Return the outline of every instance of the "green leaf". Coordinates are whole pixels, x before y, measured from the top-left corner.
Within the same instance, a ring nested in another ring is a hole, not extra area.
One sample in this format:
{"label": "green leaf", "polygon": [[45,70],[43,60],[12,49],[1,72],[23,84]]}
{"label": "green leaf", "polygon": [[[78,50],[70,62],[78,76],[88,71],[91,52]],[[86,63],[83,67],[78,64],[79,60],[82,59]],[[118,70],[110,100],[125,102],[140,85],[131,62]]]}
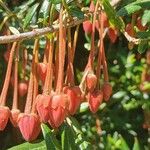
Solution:
{"label": "green leaf", "polygon": [[39,19],[41,19],[42,17],[43,23],[45,26],[47,23],[47,18],[49,17],[50,11],[50,4],[49,0],[44,0],[44,2],[43,2],[39,12]]}
{"label": "green leaf", "polygon": [[25,29],[29,24],[33,17],[39,5],[40,4],[36,4],[32,6],[29,10],[24,20],[23,28]]}
{"label": "green leaf", "polygon": [[81,11],[82,10],[77,7],[69,7],[69,11],[72,16],[75,17],[80,18],[78,19],[83,19],[84,17],[84,13]]}
{"label": "green leaf", "polygon": [[32,143],[26,142],[22,144],[18,145],[8,149],[9,150],[35,150],[38,146],[38,149],[43,150],[47,150],[46,145],[44,139],[43,141],[39,141]]}
{"label": "green leaf", "polygon": [[61,135],[62,149],[63,150],[69,150],[70,148],[69,140],[70,136],[68,134],[68,130],[66,125],[64,125],[63,131]]}
{"label": "green leaf", "polygon": [[133,148],[132,150],[141,150],[139,143],[137,138],[135,137]]}
{"label": "green leaf", "polygon": [[139,31],[141,32],[137,32],[136,34],[138,38],[145,39],[145,38],[149,39],[150,37],[150,31],[143,32]]}
{"label": "green leaf", "polygon": [[133,2],[127,5],[120,9],[117,13],[117,15],[123,16],[128,15],[140,10],[141,9],[145,9],[143,8],[147,9],[145,8],[150,8],[150,0],[138,0],[135,2]]}
{"label": "green leaf", "polygon": [[141,40],[139,45],[138,48],[138,52],[141,54],[145,52],[148,46],[148,42],[144,40]]}
{"label": "green leaf", "polygon": [[21,33],[14,27],[10,26],[9,29],[12,33],[16,35]]}
{"label": "green leaf", "polygon": [[124,150],[130,150],[130,149],[126,142],[122,136],[120,136],[121,142],[121,149]]}
{"label": "green leaf", "polygon": [[60,149],[61,146],[60,145],[58,141],[53,133],[50,129],[46,124],[42,123],[41,126],[42,131],[46,144],[48,150],[50,149],[53,150]]}
{"label": "green leaf", "polygon": [[109,22],[115,27],[122,31],[124,31],[125,26],[123,21],[117,14],[114,8],[111,6],[109,1],[107,0],[102,0],[102,4],[107,15],[109,19]]}
{"label": "green leaf", "polygon": [[140,10],[141,8],[142,10],[142,7],[138,5],[128,5],[120,9],[117,13],[117,15],[122,16],[128,15]]}
{"label": "green leaf", "polygon": [[150,22],[150,10],[145,10],[143,15],[142,18],[142,25],[144,26],[148,23]]}
{"label": "green leaf", "polygon": [[53,4],[57,4],[61,3],[61,0],[50,0]]}

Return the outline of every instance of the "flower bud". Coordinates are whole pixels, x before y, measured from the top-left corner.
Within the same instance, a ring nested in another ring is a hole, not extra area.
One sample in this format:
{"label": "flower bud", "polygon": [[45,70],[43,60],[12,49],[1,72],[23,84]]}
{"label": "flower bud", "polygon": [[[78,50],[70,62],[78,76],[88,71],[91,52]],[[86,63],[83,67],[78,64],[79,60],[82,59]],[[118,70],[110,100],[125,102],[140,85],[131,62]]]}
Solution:
{"label": "flower bud", "polygon": [[39,94],[36,98],[36,108],[40,117],[41,121],[46,123],[47,121],[48,123],[49,117],[49,113],[50,105],[51,97],[52,96],[48,95]]}
{"label": "flower bud", "polygon": [[28,86],[29,85],[25,82],[21,82],[18,84],[18,88],[19,96],[23,97],[24,96],[27,94]]}
{"label": "flower bud", "polygon": [[108,101],[112,93],[112,87],[110,83],[109,82],[105,82],[103,85],[102,89],[103,93],[104,100],[107,101]]}
{"label": "flower bud", "polygon": [[91,92],[94,91],[95,88],[97,83],[97,78],[95,74],[93,73],[88,73],[86,77],[86,84],[87,90]]}
{"label": "flower bud", "polygon": [[67,114],[68,108],[68,99],[67,95],[63,94],[55,94],[57,95],[53,95],[51,101],[51,105],[49,113],[50,118],[49,120],[49,124],[54,128],[58,128],[63,122]]}
{"label": "flower bud", "polygon": [[29,114],[21,113],[18,118],[18,125],[22,135],[26,141],[32,141],[36,139],[39,134],[41,129],[40,128],[40,120],[38,115],[34,114]]}
{"label": "flower bud", "polygon": [[39,63],[37,67],[37,72],[39,76],[39,77],[43,83],[45,82],[47,69],[47,65],[44,63]]}
{"label": "flower bud", "polygon": [[66,95],[67,93],[69,103],[69,107],[68,110],[71,115],[74,115],[76,112],[81,102],[81,93],[82,95],[80,88],[77,86],[72,86],[74,87],[65,86],[63,90]]}
{"label": "flower bud", "polygon": [[7,124],[8,120],[10,116],[10,111],[8,107],[4,106],[0,106],[0,131],[3,131],[5,128]]}
{"label": "flower bud", "polygon": [[18,117],[20,113],[20,110],[18,109],[12,109],[11,112],[10,116],[10,120],[13,126],[16,127],[18,126]]}
{"label": "flower bud", "polygon": [[99,90],[94,90],[93,92],[89,92],[88,95],[88,101],[89,107],[92,113],[96,113],[99,107],[102,102],[103,98],[103,92]]}
{"label": "flower bud", "polygon": [[83,30],[86,32],[84,33],[91,34],[92,30],[92,25],[91,21],[87,20],[88,21],[84,21],[83,24]]}

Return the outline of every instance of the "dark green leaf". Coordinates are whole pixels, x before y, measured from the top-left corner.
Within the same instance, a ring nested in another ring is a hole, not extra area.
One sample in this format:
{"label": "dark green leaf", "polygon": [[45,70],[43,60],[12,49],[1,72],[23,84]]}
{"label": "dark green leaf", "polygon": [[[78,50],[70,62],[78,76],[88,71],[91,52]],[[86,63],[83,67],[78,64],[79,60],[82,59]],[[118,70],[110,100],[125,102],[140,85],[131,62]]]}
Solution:
{"label": "dark green leaf", "polygon": [[142,10],[142,7],[138,5],[128,5],[120,9],[117,13],[119,16],[123,16],[128,15],[140,10],[141,8]]}
{"label": "dark green leaf", "polygon": [[75,17],[80,18],[78,19],[83,19],[84,18],[84,14],[79,8],[75,7],[69,7],[69,11],[72,16]]}
{"label": "dark green leaf", "polygon": [[123,20],[119,17],[113,7],[111,6],[109,1],[107,0],[102,0],[102,4],[107,15],[111,24],[115,27],[123,31],[125,27]]}
{"label": "dark green leaf", "polygon": [[50,10],[50,4],[49,0],[44,0],[44,2],[43,2],[39,12],[39,18],[42,18],[43,20],[43,24],[45,24],[46,26],[47,20],[48,16],[49,18]]}
{"label": "dark green leaf", "polygon": [[142,25],[144,26],[148,23],[150,22],[150,10],[146,10],[145,9],[144,14],[142,17]]}
{"label": "dark green leaf", "polygon": [[32,143],[26,142],[22,144],[18,145],[8,149],[9,150],[35,150],[38,146],[38,149],[43,150],[47,150],[46,146],[45,141],[39,141]]}
{"label": "dark green leaf", "polygon": [[29,10],[24,20],[23,28],[26,28],[29,24],[32,19],[32,18],[34,15],[39,5],[40,4],[36,4],[32,6]]}
{"label": "dark green leaf", "polygon": [[65,124],[63,130],[63,131],[61,135],[62,149],[63,150],[69,150],[70,148],[69,139],[67,126]]}
{"label": "dark green leaf", "polygon": [[128,15],[140,10],[141,9],[145,9],[143,8],[147,9],[145,8],[150,8],[150,0],[139,0],[135,2],[133,2],[127,5],[120,9],[117,13],[118,15],[123,16]]}
{"label": "dark green leaf", "polygon": [[138,38],[145,39],[145,38],[149,38],[150,36],[150,31],[145,31],[147,32],[137,32],[137,34],[136,34]]}
{"label": "dark green leaf", "polygon": [[50,129],[46,124],[41,124],[42,132],[46,143],[47,149],[56,150],[56,149],[60,149],[60,145],[58,141],[53,133]]}
{"label": "dark green leaf", "polygon": [[138,52],[141,54],[145,52],[148,46],[148,42],[144,40],[141,40],[139,45],[138,48]]}

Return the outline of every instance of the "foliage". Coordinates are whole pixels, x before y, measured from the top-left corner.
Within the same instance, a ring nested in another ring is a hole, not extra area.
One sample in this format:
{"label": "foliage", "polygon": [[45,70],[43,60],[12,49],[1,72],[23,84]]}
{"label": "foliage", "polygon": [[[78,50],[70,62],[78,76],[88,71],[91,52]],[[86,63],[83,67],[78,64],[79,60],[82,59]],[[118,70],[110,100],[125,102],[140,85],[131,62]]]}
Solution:
{"label": "foliage", "polygon": [[[22,140],[13,140],[15,132],[20,139],[22,138],[19,133],[9,124],[6,130],[0,133],[0,149],[4,149],[9,148],[9,150],[40,149],[40,150],[49,149],[75,150],[79,149],[84,150],[90,149],[121,150],[130,150],[128,149],[138,150],[143,149],[148,150],[150,145],[148,141],[149,137],[149,133],[147,129],[143,128],[143,126],[150,118],[145,118],[145,112],[150,111],[150,97],[149,92],[141,91],[140,87],[142,72],[147,67],[146,60],[146,52],[149,48],[150,44],[149,40],[150,30],[150,0],[131,0],[121,1],[116,8],[112,7],[108,0],[99,0],[103,7],[109,19],[110,26],[118,30],[119,34],[116,43],[111,43],[107,34],[104,40],[106,52],[106,56],[109,70],[110,81],[113,86],[113,94],[109,102],[103,102],[95,115],[91,113],[88,108],[87,103],[83,103],[75,116],[72,117],[68,116],[59,130],[52,130],[48,124],[41,124],[43,136],[41,133],[36,142],[32,143],[25,142]],[[4,34],[5,29],[9,28],[10,32],[13,34],[17,34],[48,26],[58,17],[60,9],[61,0],[34,0],[22,1],[14,0],[12,1],[8,0],[4,1],[0,0],[0,19],[2,20],[0,23],[0,29],[1,35]],[[88,51],[91,40],[89,35],[82,36],[85,35],[82,28],[80,25],[79,35],[75,59],[74,65],[76,69],[75,71],[76,77],[76,83],[80,82],[88,57]],[[90,0],[82,0],[81,3],[77,0],[63,0],[63,4],[71,17],[76,17],[83,20],[85,12],[81,9],[90,6]],[[139,39],[139,43],[135,45],[131,42],[129,43],[124,36],[127,23],[133,23],[135,34],[134,38]],[[6,66],[3,56],[7,45],[0,45],[0,74],[3,80]],[[135,22],[132,18],[135,13],[141,18],[141,22],[143,26],[147,25],[147,29],[142,31],[137,27]],[[25,47],[29,47],[29,52],[31,55],[34,41],[33,39],[23,41],[21,50]],[[45,40],[42,35],[40,42],[40,54],[43,54],[44,44],[45,46]],[[12,95],[11,88],[8,98],[10,104],[11,102],[10,94]],[[129,44],[134,45],[131,51],[129,47]],[[150,90],[148,83],[146,83],[147,89]],[[95,41],[99,41],[97,37]],[[20,79],[21,77],[21,70],[20,72]],[[50,37],[50,34],[46,36]],[[2,85],[2,79],[0,85]]]}

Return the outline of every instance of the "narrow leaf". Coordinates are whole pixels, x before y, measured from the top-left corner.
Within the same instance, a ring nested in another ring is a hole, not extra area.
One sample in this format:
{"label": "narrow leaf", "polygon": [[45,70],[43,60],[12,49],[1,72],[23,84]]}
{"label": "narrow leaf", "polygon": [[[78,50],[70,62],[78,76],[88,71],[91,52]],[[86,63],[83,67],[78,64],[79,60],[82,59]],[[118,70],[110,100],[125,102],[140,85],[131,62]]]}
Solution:
{"label": "narrow leaf", "polygon": [[148,46],[148,42],[144,40],[141,40],[141,41],[138,47],[138,52],[141,54],[145,52]]}
{"label": "narrow leaf", "polygon": [[84,14],[79,8],[75,7],[70,7],[69,10],[70,14],[74,17],[76,17],[80,19],[83,19],[84,18]]}
{"label": "narrow leaf", "polygon": [[67,133],[67,129],[68,130],[66,125],[64,125],[64,127],[63,131],[61,135],[62,149],[63,150],[69,150],[70,149],[69,138]]}
{"label": "narrow leaf", "polygon": [[50,129],[46,124],[41,124],[42,131],[46,144],[48,150],[50,149],[53,150],[60,149],[60,145],[58,141],[53,133]]}
{"label": "narrow leaf", "polygon": [[137,138],[135,138],[133,148],[132,150],[141,150],[139,143]]}
{"label": "narrow leaf", "polygon": [[117,15],[122,16],[130,15],[131,14],[135,12],[140,10],[141,8],[142,10],[142,7],[138,5],[128,5],[120,9],[117,13]]}
{"label": "narrow leaf", "polygon": [[36,4],[32,6],[29,10],[24,20],[23,28],[26,28],[29,24],[33,17],[39,5],[40,4]]}
{"label": "narrow leaf", "polygon": [[113,7],[111,6],[109,1],[107,0],[102,0],[102,4],[107,15],[111,24],[115,27],[118,28],[118,29],[123,31],[125,27],[123,20],[119,17]]}
{"label": "narrow leaf", "polygon": [[21,33],[14,27],[10,26],[9,29],[12,33],[16,35]]}
{"label": "narrow leaf", "polygon": [[144,14],[142,17],[142,25],[144,26],[148,23],[150,22],[150,10],[146,10],[145,9]]}
{"label": "narrow leaf", "polygon": [[37,141],[33,143],[26,142],[22,144],[9,148],[8,150],[35,150],[38,146],[38,149],[43,150],[47,150],[46,146],[45,141]]}

